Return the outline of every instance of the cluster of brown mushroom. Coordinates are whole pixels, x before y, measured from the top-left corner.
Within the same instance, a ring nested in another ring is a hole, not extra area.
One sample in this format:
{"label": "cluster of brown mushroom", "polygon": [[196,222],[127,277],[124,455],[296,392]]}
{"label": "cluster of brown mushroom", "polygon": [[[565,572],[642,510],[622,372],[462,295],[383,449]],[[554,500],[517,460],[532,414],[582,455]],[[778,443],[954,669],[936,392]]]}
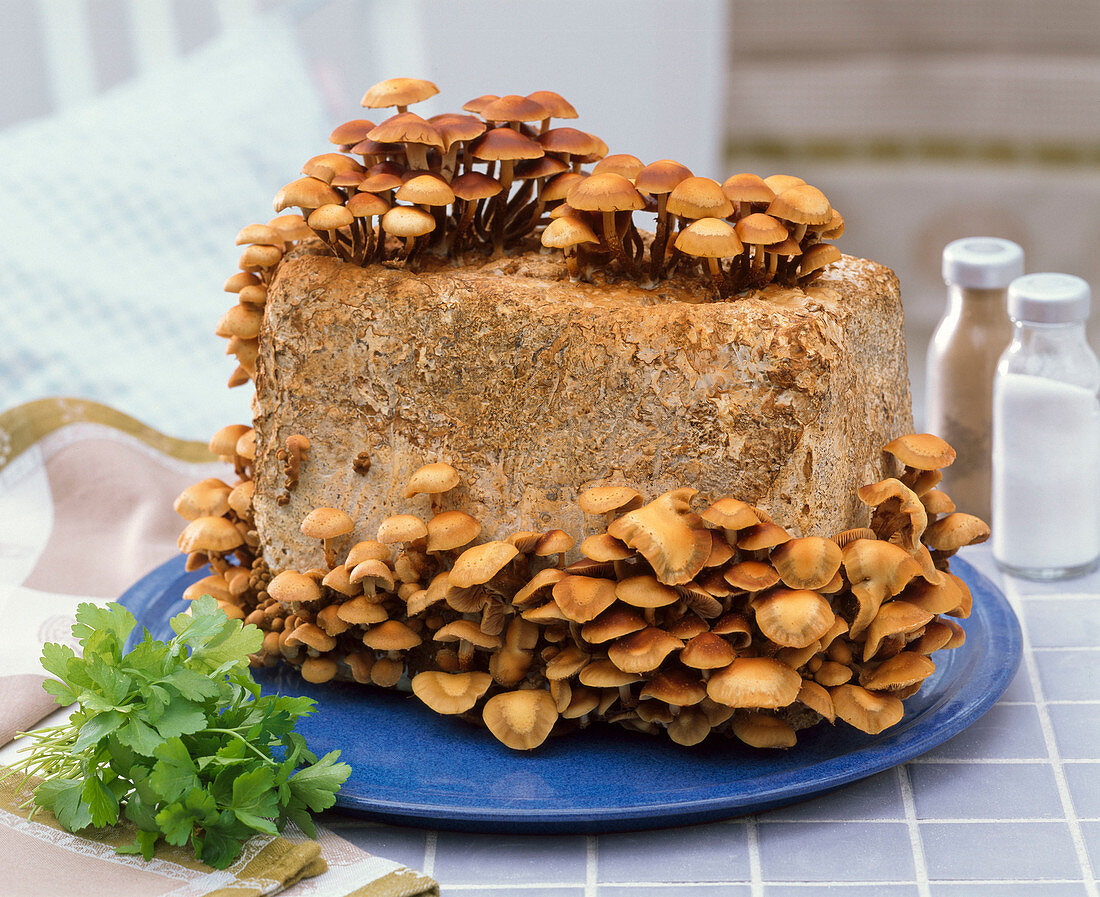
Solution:
{"label": "cluster of brown mushroom", "polygon": [[470,514],[445,505],[460,476],[448,463],[428,463],[408,483],[406,498],[429,495],[429,514],[399,514],[385,519],[374,538],[347,546],[355,521],[337,508],[317,508],[302,521],[301,531],[322,543],[324,566],[270,576],[256,557],[251,515],[252,430],[243,427],[220,430],[211,448],[234,464],[241,481],[234,486],[208,479],[183,492],[175,508],[190,521],[179,539],[193,569],[210,561],[214,572],[188,589],[187,598],[210,593],[229,614],[257,625],[267,634],[255,664],[291,663],[312,683],[340,679],[386,687],[408,683],[416,696],[434,711],[482,721],[501,742],[514,749],[534,749],[549,735],[604,720],[694,746],[716,730],[756,747],[791,747],[800,728],[837,718],[867,733],[878,733],[901,720],[904,700],[936,669],[929,654],[963,644],[964,631],[951,617],[968,617],[972,600],[966,584],[948,571],[949,557],[962,546],[986,539],[990,530],[980,519],[960,512],[936,486],[955,451],[931,434],[902,436],[884,447],[903,466],[900,475],[860,488],[858,497],[872,509],[869,526],[824,537],[793,537],[761,509],[726,496],[695,512],[695,490],[683,487],[648,501],[630,486],[595,487],[581,493],[577,502],[597,531],[580,542],[557,528],[478,543],[482,525]]}
{"label": "cluster of brown mushroom", "polygon": [[[229,385],[242,385],[254,376],[258,330],[269,284],[288,249],[304,240],[321,239],[332,254],[354,265],[400,264],[415,268],[431,257],[459,260],[469,253],[494,255],[543,247],[562,250],[572,280],[613,273],[649,287],[672,275],[706,277],[722,300],[775,281],[789,285],[807,282],[841,255],[835,246],[821,241],[841,236],[845,223],[820,190],[791,175],[735,174],[720,184],[668,159],[645,164],[631,154],[612,154],[602,139],[571,127],[550,127],[552,121],[577,118],[575,108],[555,92],[479,97],[464,104],[466,114],[446,113],[424,119],[407,108],[439,92],[434,83],[402,77],[381,82],[365,92],[362,106],[397,111],[379,124],[360,118],[340,124],[329,137],[336,150],[310,158],[302,168],[302,177],[282,187],[274,201],[278,216],[263,224],[251,224],[239,231],[240,269],[224,286],[240,300],[219,322],[217,333],[230,341],[228,352],[239,359]],[[644,239],[633,223],[635,211],[655,215],[655,236]]]}

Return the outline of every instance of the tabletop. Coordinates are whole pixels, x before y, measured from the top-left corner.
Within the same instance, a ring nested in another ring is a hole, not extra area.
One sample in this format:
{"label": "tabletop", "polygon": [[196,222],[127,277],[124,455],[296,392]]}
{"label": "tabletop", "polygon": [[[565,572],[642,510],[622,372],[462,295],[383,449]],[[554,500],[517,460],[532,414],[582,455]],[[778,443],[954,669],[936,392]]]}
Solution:
{"label": "tabletop", "polygon": [[[444,894],[530,894],[542,897],[726,897],[811,897],[839,893],[880,897],[973,895],[994,897],[1100,897],[1095,878],[1100,859],[1100,703],[1096,662],[1100,655],[1100,573],[1056,583],[1035,583],[1004,576],[996,568],[987,544],[964,549],[962,556],[1002,589],[1022,624],[1023,658],[1018,673],[1000,700],[970,728],[917,759],[804,803],[710,824],[594,836],[475,834],[396,827],[336,813],[324,814],[323,823],[369,853],[405,864],[438,879]],[[103,406],[59,401],[0,415],[0,606],[6,640],[0,660],[4,689],[31,678],[42,639],[63,639],[77,601],[115,598],[142,574],[173,556],[180,525],[170,501],[184,486],[218,470],[186,454],[195,445],[171,440]],[[46,711],[48,701],[23,721],[0,712],[0,732],[34,724]],[[13,744],[0,748],[0,764],[14,760]],[[126,532],[114,526],[129,513]]]}

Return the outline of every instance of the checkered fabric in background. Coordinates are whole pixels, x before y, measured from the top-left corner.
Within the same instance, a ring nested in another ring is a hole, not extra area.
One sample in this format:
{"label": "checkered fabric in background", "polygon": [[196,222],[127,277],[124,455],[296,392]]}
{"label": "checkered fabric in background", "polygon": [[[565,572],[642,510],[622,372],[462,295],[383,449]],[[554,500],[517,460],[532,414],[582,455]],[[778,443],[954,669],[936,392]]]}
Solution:
{"label": "checkered fabric in background", "polygon": [[227,390],[225,383],[236,364],[212,330],[232,299],[220,290],[223,280],[237,269],[236,233],[243,224],[272,217],[271,197],[317,149],[317,137],[330,129],[301,59],[297,41],[280,18],[268,16],[259,27],[225,30],[189,56],[164,61],[142,76],[41,118],[0,130],[0,180],[7,212],[0,220],[0,408],[52,395],[73,395],[103,400],[172,435],[204,439],[225,423],[250,421],[250,388]]}

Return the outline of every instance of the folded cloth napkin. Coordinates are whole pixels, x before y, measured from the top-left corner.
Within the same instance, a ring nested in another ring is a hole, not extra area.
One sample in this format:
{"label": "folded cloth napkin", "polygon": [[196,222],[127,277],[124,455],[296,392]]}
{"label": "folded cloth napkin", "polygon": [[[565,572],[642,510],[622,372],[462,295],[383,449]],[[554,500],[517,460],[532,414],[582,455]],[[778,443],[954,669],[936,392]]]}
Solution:
{"label": "folded cloth napkin", "polygon": [[[172,512],[172,500],[186,486],[209,475],[232,479],[232,469],[213,458],[203,444],[171,439],[106,406],[81,400],[45,399],[0,413],[0,614],[4,620],[5,650],[0,653],[0,746],[58,708],[40,686],[45,677],[38,661],[45,641],[75,644],[70,633],[78,603],[113,600],[142,575],[177,554],[176,540],[184,522]],[[188,852],[161,844],[153,861],[115,854],[113,847],[134,838],[121,827],[83,838],[62,831],[47,812],[28,820],[18,776],[0,781],[0,855],[6,859],[0,894],[135,897],[139,895],[245,897],[282,893],[299,897],[409,897],[439,894],[436,882],[399,864],[369,855],[320,826],[316,842],[291,827],[280,837],[255,836],[232,868],[220,872],[200,863]]]}

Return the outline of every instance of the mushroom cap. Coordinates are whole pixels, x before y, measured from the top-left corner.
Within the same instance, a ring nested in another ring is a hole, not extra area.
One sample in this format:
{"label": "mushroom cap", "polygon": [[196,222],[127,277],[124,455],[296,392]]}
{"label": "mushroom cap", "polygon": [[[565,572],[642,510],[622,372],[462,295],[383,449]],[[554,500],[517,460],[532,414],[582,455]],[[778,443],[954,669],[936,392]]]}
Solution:
{"label": "mushroom cap", "polygon": [[418,494],[439,494],[447,492],[457,486],[461,480],[455,468],[445,462],[436,462],[422,466],[411,477],[404,491],[404,497],[411,498]]}
{"label": "mushroom cap", "polygon": [[360,192],[377,193],[396,189],[401,186],[404,182],[401,176],[401,171],[393,171],[385,169],[376,171],[372,169],[360,183],[358,188]]}
{"label": "mushroom cap", "polygon": [[470,100],[463,104],[462,109],[468,112],[474,113],[478,113],[490,103],[499,98],[499,96],[494,94],[486,94]]}
{"label": "mushroom cap", "polygon": [[688,614],[666,625],[666,629],[671,635],[684,641],[689,640],[704,632],[708,631],[707,623],[695,614]]}
{"label": "mushroom cap", "polygon": [[447,182],[434,174],[423,174],[413,177],[405,182],[395,191],[395,198],[404,201],[421,205],[438,206],[444,206],[454,202],[455,194]]}
{"label": "mushroom cap", "polygon": [[320,600],[323,594],[317,580],[296,571],[290,570],[279,573],[269,583],[266,590],[269,596],[281,604],[286,605],[298,603],[308,603]]}
{"label": "mushroom cap", "polygon": [[908,634],[921,629],[932,620],[934,615],[920,607],[901,600],[895,600],[883,605],[867,629],[862,661],[867,662],[875,655],[884,639],[891,636]]}
{"label": "mushroom cap", "polygon": [[860,685],[869,690],[876,691],[897,691],[922,682],[935,672],[935,663],[925,655],[912,651],[904,651],[880,663],[875,669],[865,668],[860,676]]}
{"label": "mushroom cap", "polygon": [[475,116],[456,113],[443,113],[427,118],[428,122],[433,125],[442,137],[445,149],[449,149],[454,142],[474,140],[486,131],[486,123]]}
{"label": "mushroom cap", "polygon": [[725,530],[741,530],[762,522],[754,507],[746,503],[731,497],[724,497],[714,502],[705,510],[700,515],[703,520]]}
{"label": "mushroom cap", "polygon": [[841,567],[843,556],[841,548],[830,539],[812,536],[793,539],[775,548],[769,555],[769,559],[778,572],[785,585],[793,589],[821,589],[831,581]]}
{"label": "mushroom cap", "polygon": [[690,510],[689,503],[697,491],[689,488],[680,488],[662,495],[637,510],[631,511],[611,523],[607,532],[642,554],[653,568],[659,580],[669,586],[689,582],[703,568],[712,547],[710,532],[700,527],[701,519]]}
{"label": "mushroom cap", "polygon": [[757,624],[765,636],[774,643],[783,647],[804,648],[813,644],[833,626],[835,616],[828,602],[817,592],[806,589],[791,590],[778,589],[753,603]]}
{"label": "mushroom cap", "polygon": [[580,549],[583,555],[595,561],[610,562],[628,559],[635,553],[622,542],[606,533],[588,536],[581,544]]}
{"label": "mushroom cap", "polygon": [[688,178],[693,176],[690,169],[678,162],[668,159],[664,159],[648,164],[635,175],[635,187],[639,190],[652,195],[662,195],[671,193],[679,183]]}
{"label": "mushroom cap", "polygon": [[955,450],[943,439],[933,434],[925,433],[921,434],[905,434],[892,440],[884,446],[883,450],[897,458],[902,464],[917,470],[939,470],[952,464],[956,456]]}
{"label": "mushroom cap", "polygon": [[339,605],[333,604],[329,604],[316,614],[316,624],[327,634],[331,636],[336,636],[344,632],[349,629],[351,624],[347,621],[340,617],[338,613]]}
{"label": "mushroom cap", "polygon": [[608,657],[615,666],[624,672],[633,673],[642,673],[651,671],[659,667],[670,653],[683,647],[683,642],[660,629],[651,626],[617,640],[608,647]]}
{"label": "mushroom cap", "polygon": [[482,526],[472,515],[462,511],[450,510],[435,515],[427,524],[427,551],[448,551],[467,545],[480,534]]}
{"label": "mushroom cap", "polygon": [[428,80],[409,78],[391,78],[376,83],[366,91],[361,101],[361,106],[368,108],[382,108],[407,105],[425,100],[439,93],[438,87]]}
{"label": "mushroom cap", "polygon": [[563,216],[553,220],[546,226],[541,235],[541,245],[551,248],[565,249],[581,243],[599,243],[599,238],[587,223],[578,218],[571,216]]}
{"label": "mushroom cap", "polygon": [[205,516],[221,517],[230,510],[229,497],[231,490],[229,486],[218,478],[207,478],[189,486],[180,493],[173,504],[174,510],[188,521]]}
{"label": "mushroom cap", "polygon": [[716,181],[705,177],[691,176],[680,181],[668,196],[666,209],[673,215],[691,219],[712,218],[721,219],[733,214],[733,205],[723,192],[721,187]]}
{"label": "mushroom cap", "polygon": [[[308,176],[315,177],[332,185],[338,175],[359,175],[347,179],[351,185],[357,183],[367,171],[363,165],[349,156],[331,152],[314,156],[304,164],[301,173]],[[270,241],[250,241],[254,242],[272,242]]]}
{"label": "mushroom cap", "polygon": [[329,142],[337,145],[350,147],[364,139],[369,131],[375,127],[374,123],[365,119],[353,119],[339,125],[329,134]]}
{"label": "mushroom cap", "polygon": [[825,267],[830,264],[840,260],[841,252],[836,246],[826,243],[817,243],[804,250],[799,265],[800,276],[804,276]]}
{"label": "mushroom cap", "polygon": [[710,677],[707,688],[708,696],[717,703],[736,708],[773,709],[788,706],[796,700],[802,681],[798,673],[778,660],[765,657],[739,657]]}
{"label": "mushroom cap", "polygon": [[236,446],[241,436],[251,429],[248,425],[234,424],[219,429],[211,439],[208,445],[210,451],[220,457],[232,459],[236,452]]}
{"label": "mushroom cap", "polygon": [[750,173],[741,173],[730,176],[722,184],[723,193],[733,202],[762,203],[766,202],[770,203],[775,196],[774,192],[760,176]]}
{"label": "mushroom cap", "polygon": [[554,603],[566,618],[577,623],[588,623],[604,612],[616,600],[616,583],[611,580],[583,576],[567,575],[553,586],[552,592]]}
{"label": "mushroom cap", "polygon": [[449,673],[438,671],[424,671],[411,678],[411,686],[414,694],[434,712],[444,715],[452,715],[465,713],[472,709],[492,684],[492,678],[488,673],[476,671],[455,673]]}
{"label": "mushroom cap", "polygon": [[900,721],[904,713],[904,708],[900,699],[891,695],[877,694],[856,685],[843,684],[830,691],[837,717],[858,729],[874,736]]}
{"label": "mushroom cap", "polygon": [[736,652],[730,644],[715,633],[709,631],[701,633],[690,639],[680,652],[680,660],[685,666],[701,670],[719,669],[728,666],[737,656]]}
{"label": "mushroom cap", "polygon": [[745,560],[732,565],[724,572],[724,579],[732,586],[737,589],[749,592],[757,592],[770,588],[778,583],[780,579],[779,573],[768,562],[752,560]]}
{"label": "mushroom cap", "polygon": [[625,153],[607,155],[593,166],[592,174],[612,172],[622,175],[633,182],[644,167],[643,163],[635,155]]}
{"label": "mushroom cap", "polygon": [[386,657],[380,657],[374,660],[370,670],[370,678],[372,683],[380,687],[393,687],[398,683],[404,671],[404,664],[403,660]]}
{"label": "mushroom cap", "polygon": [[244,543],[243,537],[235,525],[223,516],[200,516],[189,522],[181,533],[178,539],[179,550],[184,553],[203,552],[222,553],[236,548]]}
{"label": "mushroom cap", "polygon": [[336,675],[339,669],[339,664],[331,658],[325,657],[307,657],[303,662],[300,668],[300,673],[303,679],[314,684],[322,684],[332,680]]}
{"label": "mushroom cap", "polygon": [[379,525],[378,534],[378,542],[385,544],[406,543],[412,542],[427,536],[427,527],[419,517],[407,514],[389,516]]}
{"label": "mushroom cap", "polygon": [[597,708],[600,702],[600,696],[598,692],[592,689],[581,686],[573,685],[571,688],[570,701],[565,710],[560,712],[563,719],[575,719],[587,715]]}
{"label": "mushroom cap", "polygon": [[605,145],[598,137],[571,127],[560,127],[547,130],[538,136],[537,140],[546,153],[555,153],[563,155],[584,157],[597,153]]}
{"label": "mushroom cap", "polygon": [[279,212],[291,207],[306,209],[315,209],[327,204],[341,204],[344,198],[324,181],[314,177],[306,176],[283,186],[277,193],[273,201],[274,211]]}
{"label": "mushroom cap", "polygon": [[423,641],[418,634],[403,622],[391,619],[383,622],[366,631],[362,640],[365,645],[375,650],[386,651],[405,651],[420,645]]}
{"label": "mushroom cap", "polygon": [[368,539],[357,543],[348,551],[345,561],[346,565],[350,570],[363,561],[370,559],[389,561],[391,556],[391,550],[385,545],[377,541]]}
{"label": "mushroom cap", "polygon": [[932,549],[940,551],[954,551],[962,547],[983,542],[990,537],[990,528],[986,523],[976,516],[960,512],[953,512],[929,525],[923,535],[923,541]]}
{"label": "mushroom cap", "polygon": [[918,494],[929,516],[950,514],[956,510],[956,506],[953,500],[943,491],[934,488]]}
{"label": "mushroom cap", "polygon": [[622,671],[609,660],[597,660],[587,665],[580,671],[578,678],[581,684],[595,688],[616,688],[634,683],[642,679],[639,675]]}
{"label": "mushroom cap", "polygon": [[391,208],[391,204],[384,199],[370,192],[359,192],[349,198],[345,207],[350,214],[355,218],[382,216]]}
{"label": "mushroom cap", "polygon": [[797,701],[820,715],[831,723],[835,722],[835,711],[830,693],[822,685],[812,680],[804,679],[798,695]]}
{"label": "mushroom cap", "polygon": [[540,536],[534,550],[535,556],[545,557],[570,551],[575,545],[575,540],[571,535],[560,529],[551,529]]}
{"label": "mushroom cap", "polygon": [[499,181],[483,173],[474,171],[468,171],[454,178],[451,182],[450,186],[456,197],[463,200],[470,201],[490,198],[500,192],[503,188]]}
{"label": "mushroom cap", "polygon": [[788,236],[788,238],[779,243],[768,245],[764,247],[766,252],[779,256],[791,257],[801,255],[802,251],[800,245],[792,236]]}
{"label": "mushroom cap", "polygon": [[345,564],[338,564],[328,571],[322,580],[322,585],[348,597],[354,597],[362,592],[362,587],[357,583],[350,582],[350,571]]}
{"label": "mushroom cap", "polygon": [[551,117],[550,110],[540,102],[531,98],[517,95],[504,95],[488,103],[479,110],[478,114],[488,121],[495,122],[523,122],[540,121]]}
{"label": "mushroom cap", "polygon": [[726,640],[735,648],[745,648],[751,643],[752,631],[748,620],[744,615],[737,613],[726,613],[712,624],[710,631],[716,635],[726,636]]}
{"label": "mushroom cap", "polygon": [[382,225],[385,231],[395,236],[404,238],[422,236],[431,232],[436,228],[435,220],[431,214],[415,207],[395,206],[384,214],[382,221]]}
{"label": "mushroom cap", "polygon": [[735,229],[743,243],[748,244],[765,246],[780,243],[788,238],[788,230],[779,220],[765,213],[754,213],[738,220]]}
{"label": "mushroom cap", "polygon": [[680,599],[680,595],[671,587],[662,583],[654,576],[646,574],[626,578],[617,583],[615,590],[615,597],[626,604],[640,608],[655,608],[669,606]]}
{"label": "mushroom cap", "polygon": [[329,539],[336,538],[351,532],[354,527],[354,522],[351,517],[339,509],[323,507],[314,509],[307,514],[300,526],[300,530],[307,538],[322,539]]}
{"label": "mushroom cap", "polygon": [[834,207],[831,211],[830,219],[821,234],[825,239],[836,239],[844,235],[845,229],[845,223],[843,217]]}
{"label": "mushroom cap", "polygon": [[337,617],[353,625],[371,625],[380,623],[387,619],[388,615],[382,604],[370,601],[366,596],[358,596],[349,601],[342,602],[337,609]]}
{"label": "mushroom cap", "polygon": [[641,698],[651,698],[678,707],[692,706],[701,702],[706,695],[705,685],[697,676],[680,669],[671,669],[660,672],[647,681],[639,696]]}
{"label": "mushroom cap", "polygon": [[505,127],[491,128],[470,145],[469,152],[474,158],[484,161],[515,161],[540,158],[546,152],[541,144],[511,128]]}
{"label": "mushroom cap", "polygon": [[767,211],[771,215],[796,224],[817,225],[826,224],[831,218],[831,207],[828,200],[820,190],[808,184],[800,184],[779,192],[769,205]]}
{"label": "mushroom cap", "polygon": [[464,641],[469,642],[477,647],[492,650],[501,647],[502,643],[499,637],[483,632],[475,621],[467,619],[460,619],[447,624],[436,631],[433,640],[441,642],[449,642]]}
{"label": "mushroom cap", "polygon": [[731,258],[741,253],[744,248],[733,226],[723,220],[716,218],[699,218],[678,233],[675,242],[675,247],[686,254],[694,257],[711,258]]}
{"label": "mushroom cap", "polygon": [[672,741],[683,746],[693,746],[702,742],[711,731],[711,723],[706,713],[699,709],[690,707],[682,710],[667,727],[667,734]]}
{"label": "mushroom cap", "polygon": [[541,689],[524,689],[495,695],[486,702],[482,715],[484,723],[497,740],[513,750],[530,750],[539,746],[550,733],[558,719],[556,704],[549,692]]}
{"label": "mushroom cap", "polygon": [[792,187],[807,183],[804,179],[792,175],[776,174],[763,178],[764,182],[774,193],[778,194]]}
{"label": "mushroom cap", "polygon": [[467,588],[489,582],[494,577],[519,554],[518,549],[512,544],[502,541],[491,541],[467,549],[457,558],[449,574],[450,583],[459,588]]}
{"label": "mushroom cap", "polygon": [[790,536],[782,527],[770,522],[761,522],[738,532],[737,546],[743,550],[754,551],[773,548],[790,540]]}
{"label": "mushroom cap", "polygon": [[255,223],[247,225],[238,232],[235,241],[236,245],[259,244],[282,246],[283,238],[279,231],[269,225]]}
{"label": "mushroom cap", "polygon": [[349,574],[349,582],[354,583],[372,582],[376,587],[382,586],[388,590],[393,590],[395,583],[394,574],[385,562],[372,558],[367,558],[353,567]]}
{"label": "mushroom cap", "polygon": [[523,606],[538,595],[543,589],[550,588],[568,575],[563,571],[553,567],[549,567],[539,571],[513,596],[513,604],[517,606]]}
{"label": "mushroom cap", "polygon": [[302,644],[319,652],[324,653],[332,650],[336,644],[336,639],[324,632],[317,625],[310,623],[300,623],[293,631],[290,637]]}
{"label": "mushroom cap", "polygon": [[790,748],[796,744],[796,734],[794,728],[787,722],[773,715],[752,711],[736,714],[731,727],[733,734],[742,742],[756,748]]}
{"label": "mushroom cap", "polygon": [[639,210],[645,207],[645,200],[630,181],[621,175],[611,172],[594,174],[575,184],[567,193],[567,202],[572,208],[585,211],[597,211],[602,212]]}
{"label": "mushroom cap", "polygon": [[294,213],[276,216],[269,220],[268,224],[279,232],[285,242],[297,242],[313,235],[301,215]]}
{"label": "mushroom cap", "polygon": [[527,95],[527,99],[538,103],[549,113],[549,117],[560,119],[574,119],[578,117],[577,111],[566,99],[556,92],[548,90],[537,90]]}
{"label": "mushroom cap", "polygon": [[578,496],[577,503],[583,512],[590,514],[604,514],[622,510],[631,511],[643,505],[643,499],[640,493],[628,486],[597,486],[585,490]]}
{"label": "mushroom cap", "polygon": [[590,644],[602,644],[644,629],[646,625],[645,620],[628,607],[620,606],[612,606],[594,619],[584,624],[581,629],[581,637]]}
{"label": "mushroom cap", "polygon": [[213,574],[204,577],[188,586],[181,595],[185,601],[192,601],[206,594],[220,601],[228,601],[232,596],[227,582],[224,576],[220,574]]}
{"label": "mushroom cap", "polygon": [[552,681],[565,680],[577,674],[590,661],[590,656],[575,645],[569,645],[557,653],[547,662],[544,673],[547,679]]}
{"label": "mushroom cap", "polygon": [[260,286],[263,284],[257,276],[248,272],[240,271],[227,278],[223,287],[225,292],[238,293],[246,286]]}

